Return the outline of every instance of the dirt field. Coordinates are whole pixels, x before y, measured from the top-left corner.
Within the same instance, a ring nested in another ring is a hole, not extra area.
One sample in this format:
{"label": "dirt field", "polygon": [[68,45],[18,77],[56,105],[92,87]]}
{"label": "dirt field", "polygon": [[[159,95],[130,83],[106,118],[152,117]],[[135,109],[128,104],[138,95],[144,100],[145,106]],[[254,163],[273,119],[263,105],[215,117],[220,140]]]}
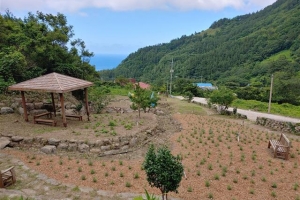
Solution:
{"label": "dirt field", "polygon": [[[170,192],[169,197],[189,200],[210,199],[292,199],[300,199],[300,172],[299,168],[300,162],[300,143],[298,137],[288,135],[292,142],[291,154],[288,161],[273,158],[271,150],[267,148],[268,140],[272,138],[279,138],[278,133],[257,126],[248,121],[221,117],[208,112],[213,115],[207,115],[199,106],[172,99],[163,99],[158,107],[164,112],[163,118],[153,114],[143,114],[142,123],[136,128],[137,113],[109,114],[93,115],[91,122],[80,122],[72,120],[67,128],[59,127],[54,128],[42,125],[29,125],[14,115],[4,117],[0,115],[1,125],[1,132],[24,135],[32,135],[37,134],[43,137],[68,138],[92,140],[98,138],[111,136],[112,131],[116,131],[116,136],[123,134],[131,134],[137,132],[139,128],[146,128],[156,121],[166,130],[164,134],[152,140],[156,144],[168,144],[172,150],[173,154],[179,154],[183,159],[183,164],[187,178],[183,178],[177,194]],[[143,148],[131,154],[100,158],[81,154],[58,153],[57,155],[46,155],[31,149],[26,150],[6,149],[1,152],[20,160],[31,169],[48,177],[65,184],[82,187],[87,187],[96,190],[112,191],[114,193],[144,193],[145,188],[151,193],[159,195],[159,189],[151,188],[147,183],[145,173],[141,168],[147,145]],[[22,180],[9,189],[21,189]],[[116,125],[111,131],[108,125],[112,120]],[[132,123],[132,128],[128,130],[123,126],[127,123]],[[181,131],[174,126],[178,121],[181,125]],[[1,157],[0,167],[7,165]],[[107,129],[109,131],[103,134],[103,129]],[[81,197],[86,200],[91,197]],[[239,133],[239,142],[236,138]],[[127,198],[117,197],[121,199],[131,199]]]}

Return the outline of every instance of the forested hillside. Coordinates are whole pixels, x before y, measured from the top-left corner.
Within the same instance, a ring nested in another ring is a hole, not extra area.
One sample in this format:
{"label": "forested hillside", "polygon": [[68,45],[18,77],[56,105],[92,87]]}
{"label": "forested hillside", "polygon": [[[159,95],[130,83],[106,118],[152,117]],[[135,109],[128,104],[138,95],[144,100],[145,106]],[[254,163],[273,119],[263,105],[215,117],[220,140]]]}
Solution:
{"label": "forested hillside", "polygon": [[[174,80],[181,78],[189,78],[195,81],[212,82],[217,85],[224,85],[233,88],[252,86],[258,88],[269,87],[271,74],[274,74],[275,96],[279,102],[284,102],[299,101],[300,75],[300,0],[279,0],[272,5],[258,12],[236,17],[232,19],[221,19],[213,23],[208,30],[204,31],[188,36],[183,36],[168,43],[145,47],[131,54],[114,70],[107,70],[101,71],[101,78],[106,79],[114,77],[122,76],[160,85],[165,84],[170,78],[170,69],[172,57],[174,60]],[[264,100],[269,97],[260,94],[258,98]]]}
{"label": "forested hillside", "polygon": [[8,10],[5,15],[0,15],[0,93],[4,92],[9,85],[36,77],[45,74],[52,72],[56,72],[88,80],[93,80],[99,76],[95,69],[89,63],[89,58],[94,55],[86,49],[84,41],[80,39],[73,39],[74,33],[71,25],[68,25],[66,17],[62,14],[58,13],[57,15],[38,13],[34,14],[30,13],[23,19],[16,18]]}

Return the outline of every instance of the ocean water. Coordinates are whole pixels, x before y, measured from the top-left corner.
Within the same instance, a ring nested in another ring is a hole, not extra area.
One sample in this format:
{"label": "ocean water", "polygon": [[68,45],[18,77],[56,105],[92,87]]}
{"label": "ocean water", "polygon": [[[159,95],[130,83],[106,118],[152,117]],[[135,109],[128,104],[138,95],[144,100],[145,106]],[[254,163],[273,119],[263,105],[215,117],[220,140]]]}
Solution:
{"label": "ocean water", "polygon": [[90,64],[95,66],[96,70],[98,71],[106,69],[112,69],[117,67],[128,55],[122,55],[116,54],[118,55],[108,54],[95,54],[90,60]]}

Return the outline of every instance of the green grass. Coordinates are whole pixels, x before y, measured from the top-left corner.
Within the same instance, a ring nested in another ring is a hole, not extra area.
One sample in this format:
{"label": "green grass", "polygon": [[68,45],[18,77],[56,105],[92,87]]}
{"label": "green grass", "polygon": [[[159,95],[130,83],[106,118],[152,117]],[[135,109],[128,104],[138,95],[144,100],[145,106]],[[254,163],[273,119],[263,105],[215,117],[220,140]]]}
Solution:
{"label": "green grass", "polygon": [[173,112],[176,113],[187,114],[194,113],[192,114],[197,114],[201,115],[206,113],[205,112],[199,105],[192,103],[188,103],[187,101],[181,100],[174,98],[167,98],[167,102],[171,104],[176,104],[176,106],[174,106],[174,108]]}
{"label": "green grass", "polygon": [[[296,106],[286,103],[281,104],[273,103],[271,105],[271,114],[275,114],[285,116],[291,117],[300,118],[300,106]],[[236,107],[242,109],[257,111],[267,113],[268,111],[268,103],[266,102],[261,102],[254,100],[249,100],[235,99],[231,106],[234,107]]]}
{"label": "green grass", "polygon": [[274,55],[273,55],[270,57],[262,61],[262,63],[265,63],[274,61],[278,60],[281,56],[285,56],[285,58],[289,61],[293,61],[293,58],[291,56],[291,51],[289,50],[285,50],[283,51],[282,51]]}
{"label": "green grass", "polygon": [[127,96],[129,91],[131,91],[125,88],[117,87],[109,87],[110,91],[110,93],[108,94],[113,95]]}

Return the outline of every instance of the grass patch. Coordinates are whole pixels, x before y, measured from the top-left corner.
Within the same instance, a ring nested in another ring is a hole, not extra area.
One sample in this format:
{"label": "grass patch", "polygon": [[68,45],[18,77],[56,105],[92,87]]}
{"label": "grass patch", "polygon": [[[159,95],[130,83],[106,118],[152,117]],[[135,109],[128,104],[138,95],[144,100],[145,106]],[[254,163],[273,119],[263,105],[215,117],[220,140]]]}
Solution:
{"label": "grass patch", "polygon": [[174,112],[176,113],[189,114],[191,113],[201,115],[205,114],[205,112],[201,107],[201,106],[194,103],[188,103],[187,101],[181,100],[174,98],[168,98],[167,100],[169,104],[173,105],[176,104],[176,106],[174,106]]}

